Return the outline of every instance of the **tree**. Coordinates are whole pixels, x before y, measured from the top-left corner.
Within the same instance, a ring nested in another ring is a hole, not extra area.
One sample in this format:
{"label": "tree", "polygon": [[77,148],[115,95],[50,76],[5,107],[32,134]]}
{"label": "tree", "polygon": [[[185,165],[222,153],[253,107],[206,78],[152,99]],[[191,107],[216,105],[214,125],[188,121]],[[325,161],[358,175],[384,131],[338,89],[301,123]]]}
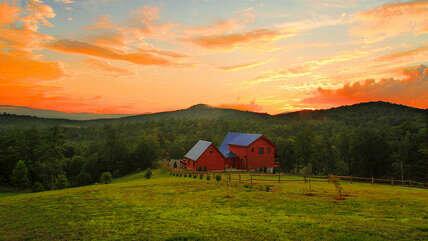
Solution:
{"label": "tree", "polygon": [[25,188],[29,186],[30,182],[28,178],[28,170],[24,160],[19,160],[16,165],[12,173],[11,179],[14,186],[15,186],[19,188]]}
{"label": "tree", "polygon": [[133,164],[135,168],[144,169],[153,167],[153,163],[158,157],[158,143],[152,138],[150,138],[146,137],[141,139],[135,148],[133,152]]}
{"label": "tree", "polygon": [[152,171],[149,167],[146,171],[146,172],[144,176],[146,179],[150,179],[152,176]]}
{"label": "tree", "polygon": [[100,182],[104,184],[108,184],[112,182],[112,174],[109,172],[104,172],[101,174],[100,181]]}
{"label": "tree", "polygon": [[40,192],[45,190],[45,189],[42,183],[38,182],[35,182],[33,186],[32,187],[32,191],[35,192]]}

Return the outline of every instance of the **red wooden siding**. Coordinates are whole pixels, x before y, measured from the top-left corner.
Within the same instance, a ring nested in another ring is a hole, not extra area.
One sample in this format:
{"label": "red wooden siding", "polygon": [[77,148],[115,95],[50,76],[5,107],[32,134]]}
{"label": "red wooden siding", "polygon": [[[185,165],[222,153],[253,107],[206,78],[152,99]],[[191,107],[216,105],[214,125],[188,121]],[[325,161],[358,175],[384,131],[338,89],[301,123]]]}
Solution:
{"label": "red wooden siding", "polygon": [[232,159],[235,168],[242,169],[251,169],[249,170],[264,168],[271,168],[275,167],[275,146],[266,138],[262,136],[248,146],[243,146],[229,145],[229,150],[235,154],[239,158],[235,158],[235,161]]}
{"label": "red wooden siding", "polygon": [[187,169],[194,170],[194,171],[201,170],[205,170],[209,171],[214,170],[223,170],[228,167],[228,166],[224,157],[223,156],[214,145],[210,145],[196,161],[193,161],[189,159],[186,159],[186,164]]}

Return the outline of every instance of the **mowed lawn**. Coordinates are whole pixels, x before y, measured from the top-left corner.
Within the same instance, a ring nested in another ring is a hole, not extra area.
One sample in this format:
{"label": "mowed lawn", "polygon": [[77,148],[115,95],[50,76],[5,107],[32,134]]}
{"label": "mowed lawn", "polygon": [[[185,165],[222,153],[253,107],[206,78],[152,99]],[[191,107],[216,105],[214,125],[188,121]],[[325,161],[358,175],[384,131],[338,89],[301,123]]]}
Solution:
{"label": "mowed lawn", "polygon": [[298,182],[289,182],[274,186],[272,192],[268,192],[260,185],[249,187],[242,184],[230,186],[196,178],[173,177],[164,172],[155,171],[152,180],[143,179],[143,174],[137,174],[116,180],[113,184],[97,185],[46,192],[11,195],[0,195],[0,240],[231,240],[235,241],[240,240],[428,240],[428,190],[382,185],[342,183],[347,196],[343,201],[334,200],[335,188],[331,183],[312,182],[313,196],[303,194],[306,184]]}

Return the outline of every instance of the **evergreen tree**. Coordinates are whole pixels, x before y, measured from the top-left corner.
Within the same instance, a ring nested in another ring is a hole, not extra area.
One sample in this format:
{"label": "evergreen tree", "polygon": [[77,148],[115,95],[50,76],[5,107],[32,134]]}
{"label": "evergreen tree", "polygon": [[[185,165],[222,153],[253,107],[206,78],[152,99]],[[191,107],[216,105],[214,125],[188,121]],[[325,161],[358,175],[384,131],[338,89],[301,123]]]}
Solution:
{"label": "evergreen tree", "polygon": [[11,179],[14,186],[20,188],[25,188],[29,186],[30,184],[30,182],[28,178],[28,170],[24,160],[19,160],[16,165],[12,173]]}

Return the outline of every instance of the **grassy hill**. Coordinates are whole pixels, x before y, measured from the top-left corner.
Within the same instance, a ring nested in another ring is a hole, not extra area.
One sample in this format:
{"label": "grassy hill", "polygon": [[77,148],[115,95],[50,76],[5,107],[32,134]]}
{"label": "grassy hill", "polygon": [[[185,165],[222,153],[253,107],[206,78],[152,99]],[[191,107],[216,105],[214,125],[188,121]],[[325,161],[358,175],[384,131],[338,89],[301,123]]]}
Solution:
{"label": "grassy hill", "polygon": [[116,180],[113,184],[97,185],[46,192],[0,196],[0,240],[428,240],[428,190],[371,184],[344,183],[343,187],[348,196],[342,201],[334,200],[335,190],[331,183],[313,183],[314,196],[304,195],[305,184],[300,182],[289,182],[274,186],[272,192],[267,192],[258,185],[253,186],[217,184],[212,180],[208,181],[193,178],[173,177],[161,171],[155,171],[153,179],[148,180],[140,173]]}

